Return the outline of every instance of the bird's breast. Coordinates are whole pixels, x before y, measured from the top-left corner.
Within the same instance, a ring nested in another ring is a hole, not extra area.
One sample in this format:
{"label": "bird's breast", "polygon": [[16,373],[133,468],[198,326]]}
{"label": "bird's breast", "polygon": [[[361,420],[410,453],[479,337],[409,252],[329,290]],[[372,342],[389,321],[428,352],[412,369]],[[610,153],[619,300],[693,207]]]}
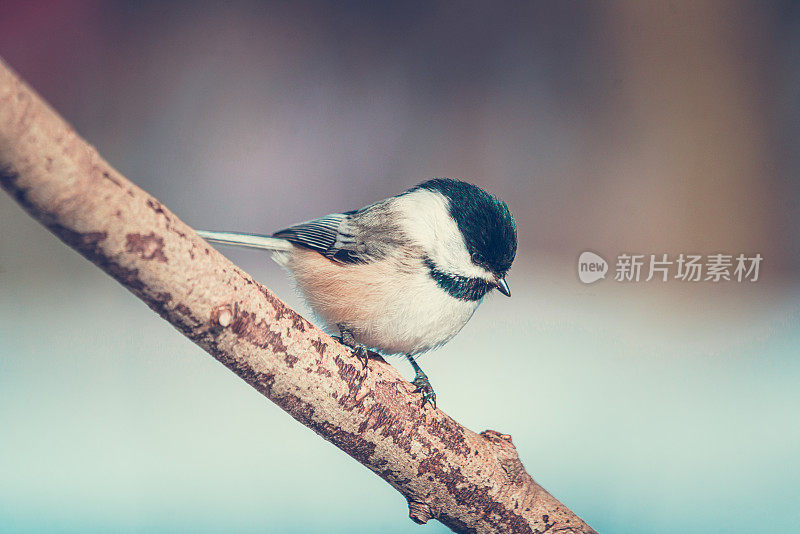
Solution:
{"label": "bird's breast", "polygon": [[349,328],[358,342],[388,354],[398,353],[415,354],[429,350],[446,342],[459,332],[472,315],[480,302],[455,299],[442,290],[428,274],[424,266],[409,266],[408,260],[389,257],[371,263],[343,264],[333,262],[314,251],[297,248],[289,256],[285,265],[292,273],[313,311],[332,329],[342,323]]}

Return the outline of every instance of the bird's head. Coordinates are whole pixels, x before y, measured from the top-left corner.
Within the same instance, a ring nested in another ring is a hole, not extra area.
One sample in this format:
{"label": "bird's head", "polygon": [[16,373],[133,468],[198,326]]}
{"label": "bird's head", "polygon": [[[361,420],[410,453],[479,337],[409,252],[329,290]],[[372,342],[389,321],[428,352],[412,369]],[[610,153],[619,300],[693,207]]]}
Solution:
{"label": "bird's head", "polygon": [[475,185],[457,180],[440,178],[423,182],[397,198],[404,216],[407,235],[417,242],[426,255],[426,260],[435,279],[450,276],[453,283],[471,284],[476,289],[468,294],[479,298],[489,290],[495,288],[510,297],[510,291],[505,279],[516,254],[517,240],[515,223],[506,203]]}

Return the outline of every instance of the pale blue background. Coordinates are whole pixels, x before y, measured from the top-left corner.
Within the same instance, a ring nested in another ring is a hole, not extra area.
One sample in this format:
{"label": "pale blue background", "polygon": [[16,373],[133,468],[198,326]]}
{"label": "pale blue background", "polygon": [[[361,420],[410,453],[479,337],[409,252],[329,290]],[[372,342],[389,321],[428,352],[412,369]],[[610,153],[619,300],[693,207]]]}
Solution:
{"label": "pale blue background", "polygon": [[[800,302],[797,132],[800,49],[797,9],[791,2],[689,9],[680,3],[644,11],[626,3],[521,5],[302,3],[213,5],[108,2],[12,3],[0,5],[0,54],[34,86],[115,166],[196,227],[266,232],[327,212],[351,209],[398,192],[427,177],[447,175],[473,180],[507,199],[519,223],[520,251],[510,279],[513,299],[492,294],[458,338],[422,360],[444,410],[475,432],[490,428],[511,434],[529,473],[600,532],[709,533],[791,532],[800,530]],[[0,532],[444,532],[436,521],[422,528],[409,521],[403,497],[376,476],[290,418],[162,321],[139,301],[44,230],[7,197],[0,194]],[[575,261],[586,248],[610,258],[619,253],[760,253],[766,258],[756,284],[579,284]],[[225,253],[299,310],[305,310],[284,273],[259,252],[227,249]],[[410,378],[406,362],[392,360]]]}

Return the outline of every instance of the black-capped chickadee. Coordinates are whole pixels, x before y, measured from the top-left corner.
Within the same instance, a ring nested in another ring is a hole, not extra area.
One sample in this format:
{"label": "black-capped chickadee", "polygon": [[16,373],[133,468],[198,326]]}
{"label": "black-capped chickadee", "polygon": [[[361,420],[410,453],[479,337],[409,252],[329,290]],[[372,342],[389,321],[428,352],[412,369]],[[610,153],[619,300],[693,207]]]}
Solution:
{"label": "black-capped chickadee", "polygon": [[435,407],[436,397],[427,377],[415,360],[415,356],[446,343],[462,329],[489,291],[496,289],[506,296],[511,294],[505,278],[515,257],[517,242],[515,223],[506,204],[475,185],[452,179],[434,179],[420,184],[401,194],[350,212],[332,214],[287,228],[269,236],[226,232],[197,231],[199,235],[211,242],[271,250],[275,261],[289,270],[312,309],[328,327],[338,329],[343,343],[367,363],[369,348],[385,354],[404,354],[417,374],[412,383],[423,396],[422,405],[430,401]]}

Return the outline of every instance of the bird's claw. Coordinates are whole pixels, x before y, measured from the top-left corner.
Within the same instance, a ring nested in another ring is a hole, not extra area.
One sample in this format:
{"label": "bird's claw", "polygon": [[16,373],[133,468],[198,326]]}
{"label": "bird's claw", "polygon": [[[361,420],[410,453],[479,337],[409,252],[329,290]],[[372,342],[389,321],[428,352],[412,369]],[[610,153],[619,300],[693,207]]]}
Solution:
{"label": "bird's claw", "polygon": [[359,345],[353,349],[354,355],[362,362],[364,370],[368,367],[369,358],[369,352],[364,345]]}
{"label": "bird's claw", "polygon": [[436,408],[436,395],[434,390],[429,381],[428,377],[422,371],[418,371],[415,378],[411,383],[415,388],[414,392],[422,392],[422,407],[424,408],[427,403],[431,404],[433,408]]}
{"label": "bird's claw", "polygon": [[363,344],[357,343],[349,331],[342,331],[342,336],[333,336],[333,338],[352,350],[353,354],[362,362],[364,370],[367,368],[369,360],[369,350]]}

